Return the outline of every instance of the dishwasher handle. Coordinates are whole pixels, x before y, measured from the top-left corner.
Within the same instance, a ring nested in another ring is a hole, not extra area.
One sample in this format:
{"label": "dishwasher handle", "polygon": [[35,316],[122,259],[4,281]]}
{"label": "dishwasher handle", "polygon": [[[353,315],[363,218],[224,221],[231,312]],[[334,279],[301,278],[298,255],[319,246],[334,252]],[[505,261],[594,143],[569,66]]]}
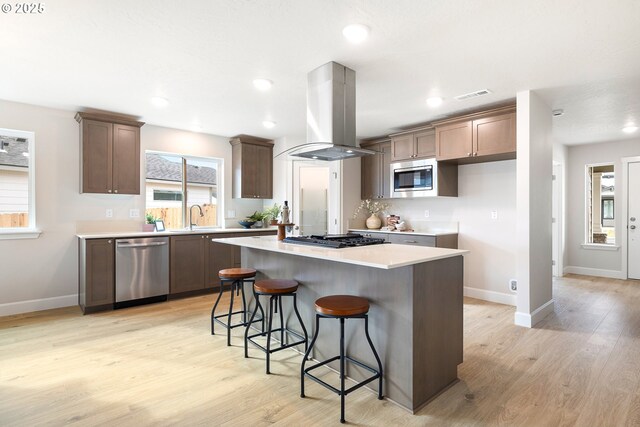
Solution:
{"label": "dishwasher handle", "polygon": [[159,246],[163,246],[167,244],[167,242],[160,242],[140,243],[139,243],[117,242],[116,247],[119,248],[129,248],[144,247]]}

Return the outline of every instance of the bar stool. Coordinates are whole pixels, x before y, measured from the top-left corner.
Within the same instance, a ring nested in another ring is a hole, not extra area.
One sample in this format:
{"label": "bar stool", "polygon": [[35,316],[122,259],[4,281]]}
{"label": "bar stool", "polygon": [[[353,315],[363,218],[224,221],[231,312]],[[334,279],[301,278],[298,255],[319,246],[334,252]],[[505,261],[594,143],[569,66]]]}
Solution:
{"label": "bar stool", "polygon": [[[247,309],[244,288],[244,283],[248,282],[253,284],[255,281],[256,270],[251,268],[228,268],[219,271],[220,285],[220,290],[217,298],[211,313],[211,334],[215,336],[214,327],[215,322],[219,323],[227,329],[227,346],[231,346],[231,329],[242,326],[249,326],[251,323],[247,323]],[[216,315],[215,312],[221,298],[225,284],[230,284],[231,296],[228,313]],[[234,294],[238,295],[242,294],[242,310],[233,312]],[[231,325],[231,321],[232,315],[242,314],[242,322]],[[261,318],[254,320],[252,319],[252,323],[262,322],[262,330],[264,330],[264,312],[260,306]],[[227,317],[227,322],[220,320],[221,317]]]}
{"label": "bar stool", "polygon": [[[320,298],[315,302],[316,317],[315,332],[310,344],[304,356],[301,367],[301,397],[305,398],[304,387],[305,376],[322,385],[340,396],[341,400],[341,413],[340,422],[345,423],[345,396],[355,390],[379,378],[378,393],[378,399],[382,399],[382,384],[383,370],[381,362],[369,335],[368,328],[368,321],[369,301],[365,298],[347,295],[334,295]],[[318,336],[319,330],[320,318],[340,318],[340,354],[305,369],[306,362]],[[365,334],[368,342],[378,364],[378,370],[350,357],[345,355],[344,336],[344,327],[345,319],[358,319],[363,318],[365,322]],[[334,387],[311,374],[310,371],[337,360],[340,361],[339,373],[340,377],[340,390]],[[360,367],[373,373],[374,375],[345,390],[345,361],[351,362]]]}
{"label": "bar stool", "polygon": [[[266,353],[266,374],[270,374],[270,354],[297,345],[304,344],[306,352],[308,341],[308,335],[305,327],[297,308],[297,298],[296,293],[299,283],[294,280],[268,279],[255,282],[253,288],[254,295],[256,302],[256,306],[245,330],[245,358],[248,358],[248,343],[252,344]],[[266,332],[264,329],[259,333],[249,335],[249,328],[259,308],[262,312],[259,296],[269,296],[269,307],[268,326]],[[282,296],[293,296],[293,309],[297,318],[301,325],[304,336],[288,328],[284,322],[282,306]],[[271,348],[271,335],[276,332],[280,332],[280,346],[276,348]],[[278,313],[278,305],[279,307],[280,327],[272,330],[273,315]],[[252,340],[258,336],[262,337],[266,336],[266,347],[265,347]],[[289,335],[293,336],[299,340],[292,343],[288,343]]]}

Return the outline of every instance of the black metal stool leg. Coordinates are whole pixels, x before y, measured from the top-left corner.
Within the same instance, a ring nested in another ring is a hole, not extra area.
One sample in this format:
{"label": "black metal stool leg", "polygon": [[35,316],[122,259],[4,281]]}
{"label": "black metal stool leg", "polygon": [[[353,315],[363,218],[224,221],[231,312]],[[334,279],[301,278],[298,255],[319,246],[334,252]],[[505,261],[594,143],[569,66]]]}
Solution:
{"label": "black metal stool leg", "polygon": [[375,357],[377,362],[380,375],[379,382],[378,398],[380,401],[383,397],[382,391],[383,371],[381,361],[376,351],[369,334],[368,327],[368,315],[364,315],[365,323],[365,334],[368,342]]}
{"label": "black metal stool leg", "polygon": [[[272,295],[269,300],[269,315],[268,324],[267,337],[266,350],[267,348],[266,355],[266,374],[270,374],[270,353],[271,335],[272,327],[273,313],[273,309],[274,301],[276,297]],[[277,303],[277,299],[275,302]]]}
{"label": "black metal stool leg", "polygon": [[305,340],[305,354],[308,348],[308,336],[307,331],[302,320],[298,310],[297,307],[297,294],[294,293],[293,298],[293,305],[294,311],[299,321],[302,328]]}
{"label": "black metal stool leg", "polygon": [[259,308],[260,308],[261,312],[262,310],[261,306],[259,302],[258,296],[254,291],[254,296],[256,304],[256,306],[251,316],[248,324],[246,325],[244,339],[244,344],[245,358],[248,358],[248,336],[249,330],[254,319]]}
{"label": "black metal stool leg", "polygon": [[237,281],[238,280],[234,280],[231,285],[231,289],[230,296],[231,294],[229,309],[228,313],[227,330],[227,346],[231,346],[231,319],[233,310],[234,298],[235,288]]}
{"label": "black metal stool leg", "polygon": [[340,318],[340,388],[341,410],[341,415],[340,422],[345,424],[345,365],[344,342],[344,318]]}
{"label": "black metal stool leg", "polygon": [[242,319],[243,323],[246,323],[247,309],[244,287],[244,284],[245,286],[244,280],[240,280],[239,283],[240,290],[242,298]]}
{"label": "black metal stool leg", "polygon": [[[305,367],[306,362],[309,358],[309,355],[311,352],[318,336],[319,330],[319,322],[320,316],[316,314],[315,330],[311,342],[305,352],[301,366],[301,392],[300,397],[303,398],[305,397],[304,389]],[[305,330],[304,330],[306,335],[306,328]],[[299,313],[298,316],[299,318]]]}
{"label": "black metal stool leg", "polygon": [[277,298],[276,305],[279,305],[280,323],[280,341],[281,345],[285,345],[285,329],[283,312],[282,307],[282,298],[278,294]]}
{"label": "black metal stool leg", "polygon": [[223,291],[223,280],[220,280],[220,288],[218,296],[215,303],[214,304],[211,315],[211,334],[215,336],[214,327],[215,322],[214,320],[215,312],[222,295]]}

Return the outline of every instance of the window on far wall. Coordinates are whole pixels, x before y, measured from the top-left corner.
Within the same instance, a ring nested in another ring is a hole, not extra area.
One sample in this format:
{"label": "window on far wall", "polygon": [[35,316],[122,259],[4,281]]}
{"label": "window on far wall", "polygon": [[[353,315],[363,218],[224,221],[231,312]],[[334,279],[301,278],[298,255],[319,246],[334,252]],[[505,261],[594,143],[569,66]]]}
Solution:
{"label": "window on far wall", "polygon": [[34,151],[35,137],[33,132],[5,129],[0,129],[0,233],[9,232],[15,229],[20,230],[35,229],[36,225],[35,218],[34,163],[33,155]]}
{"label": "window on far wall", "polygon": [[586,205],[587,209],[586,234],[585,242],[599,244],[615,244],[615,200],[614,196],[615,190],[615,176],[613,164],[600,164],[596,165],[587,165],[586,170]]}
{"label": "window on far wall", "polygon": [[[201,218],[198,210],[194,208],[193,223],[198,226],[219,226],[221,222],[221,208],[218,201],[223,199],[219,193],[218,184],[220,180],[222,164],[222,159],[196,157],[147,151],[145,156],[146,166],[146,214],[164,220],[166,229],[175,229],[187,227],[189,223],[189,212],[192,205],[196,204],[202,207],[203,214]],[[185,186],[187,191],[186,198],[184,194]]]}

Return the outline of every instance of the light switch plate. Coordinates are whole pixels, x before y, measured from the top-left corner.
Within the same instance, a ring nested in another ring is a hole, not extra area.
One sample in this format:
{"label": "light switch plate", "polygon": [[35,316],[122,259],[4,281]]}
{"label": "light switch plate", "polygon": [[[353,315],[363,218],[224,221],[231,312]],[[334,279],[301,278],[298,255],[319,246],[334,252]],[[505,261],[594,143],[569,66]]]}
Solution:
{"label": "light switch plate", "polygon": [[424,216],[425,218],[429,218],[430,214],[430,211],[429,210],[425,210],[424,212]]}
{"label": "light switch plate", "polygon": [[229,218],[231,219],[236,217],[236,211],[234,210],[228,210],[227,213],[227,218]]}
{"label": "light switch plate", "polygon": [[498,212],[497,210],[493,210],[492,212],[491,210],[491,219],[493,220],[497,220],[498,218]]}
{"label": "light switch plate", "polygon": [[113,216],[113,209],[106,209],[105,214],[106,218],[112,218]]}
{"label": "light switch plate", "polygon": [[138,218],[140,215],[139,209],[130,209],[130,210],[129,214],[130,218]]}

